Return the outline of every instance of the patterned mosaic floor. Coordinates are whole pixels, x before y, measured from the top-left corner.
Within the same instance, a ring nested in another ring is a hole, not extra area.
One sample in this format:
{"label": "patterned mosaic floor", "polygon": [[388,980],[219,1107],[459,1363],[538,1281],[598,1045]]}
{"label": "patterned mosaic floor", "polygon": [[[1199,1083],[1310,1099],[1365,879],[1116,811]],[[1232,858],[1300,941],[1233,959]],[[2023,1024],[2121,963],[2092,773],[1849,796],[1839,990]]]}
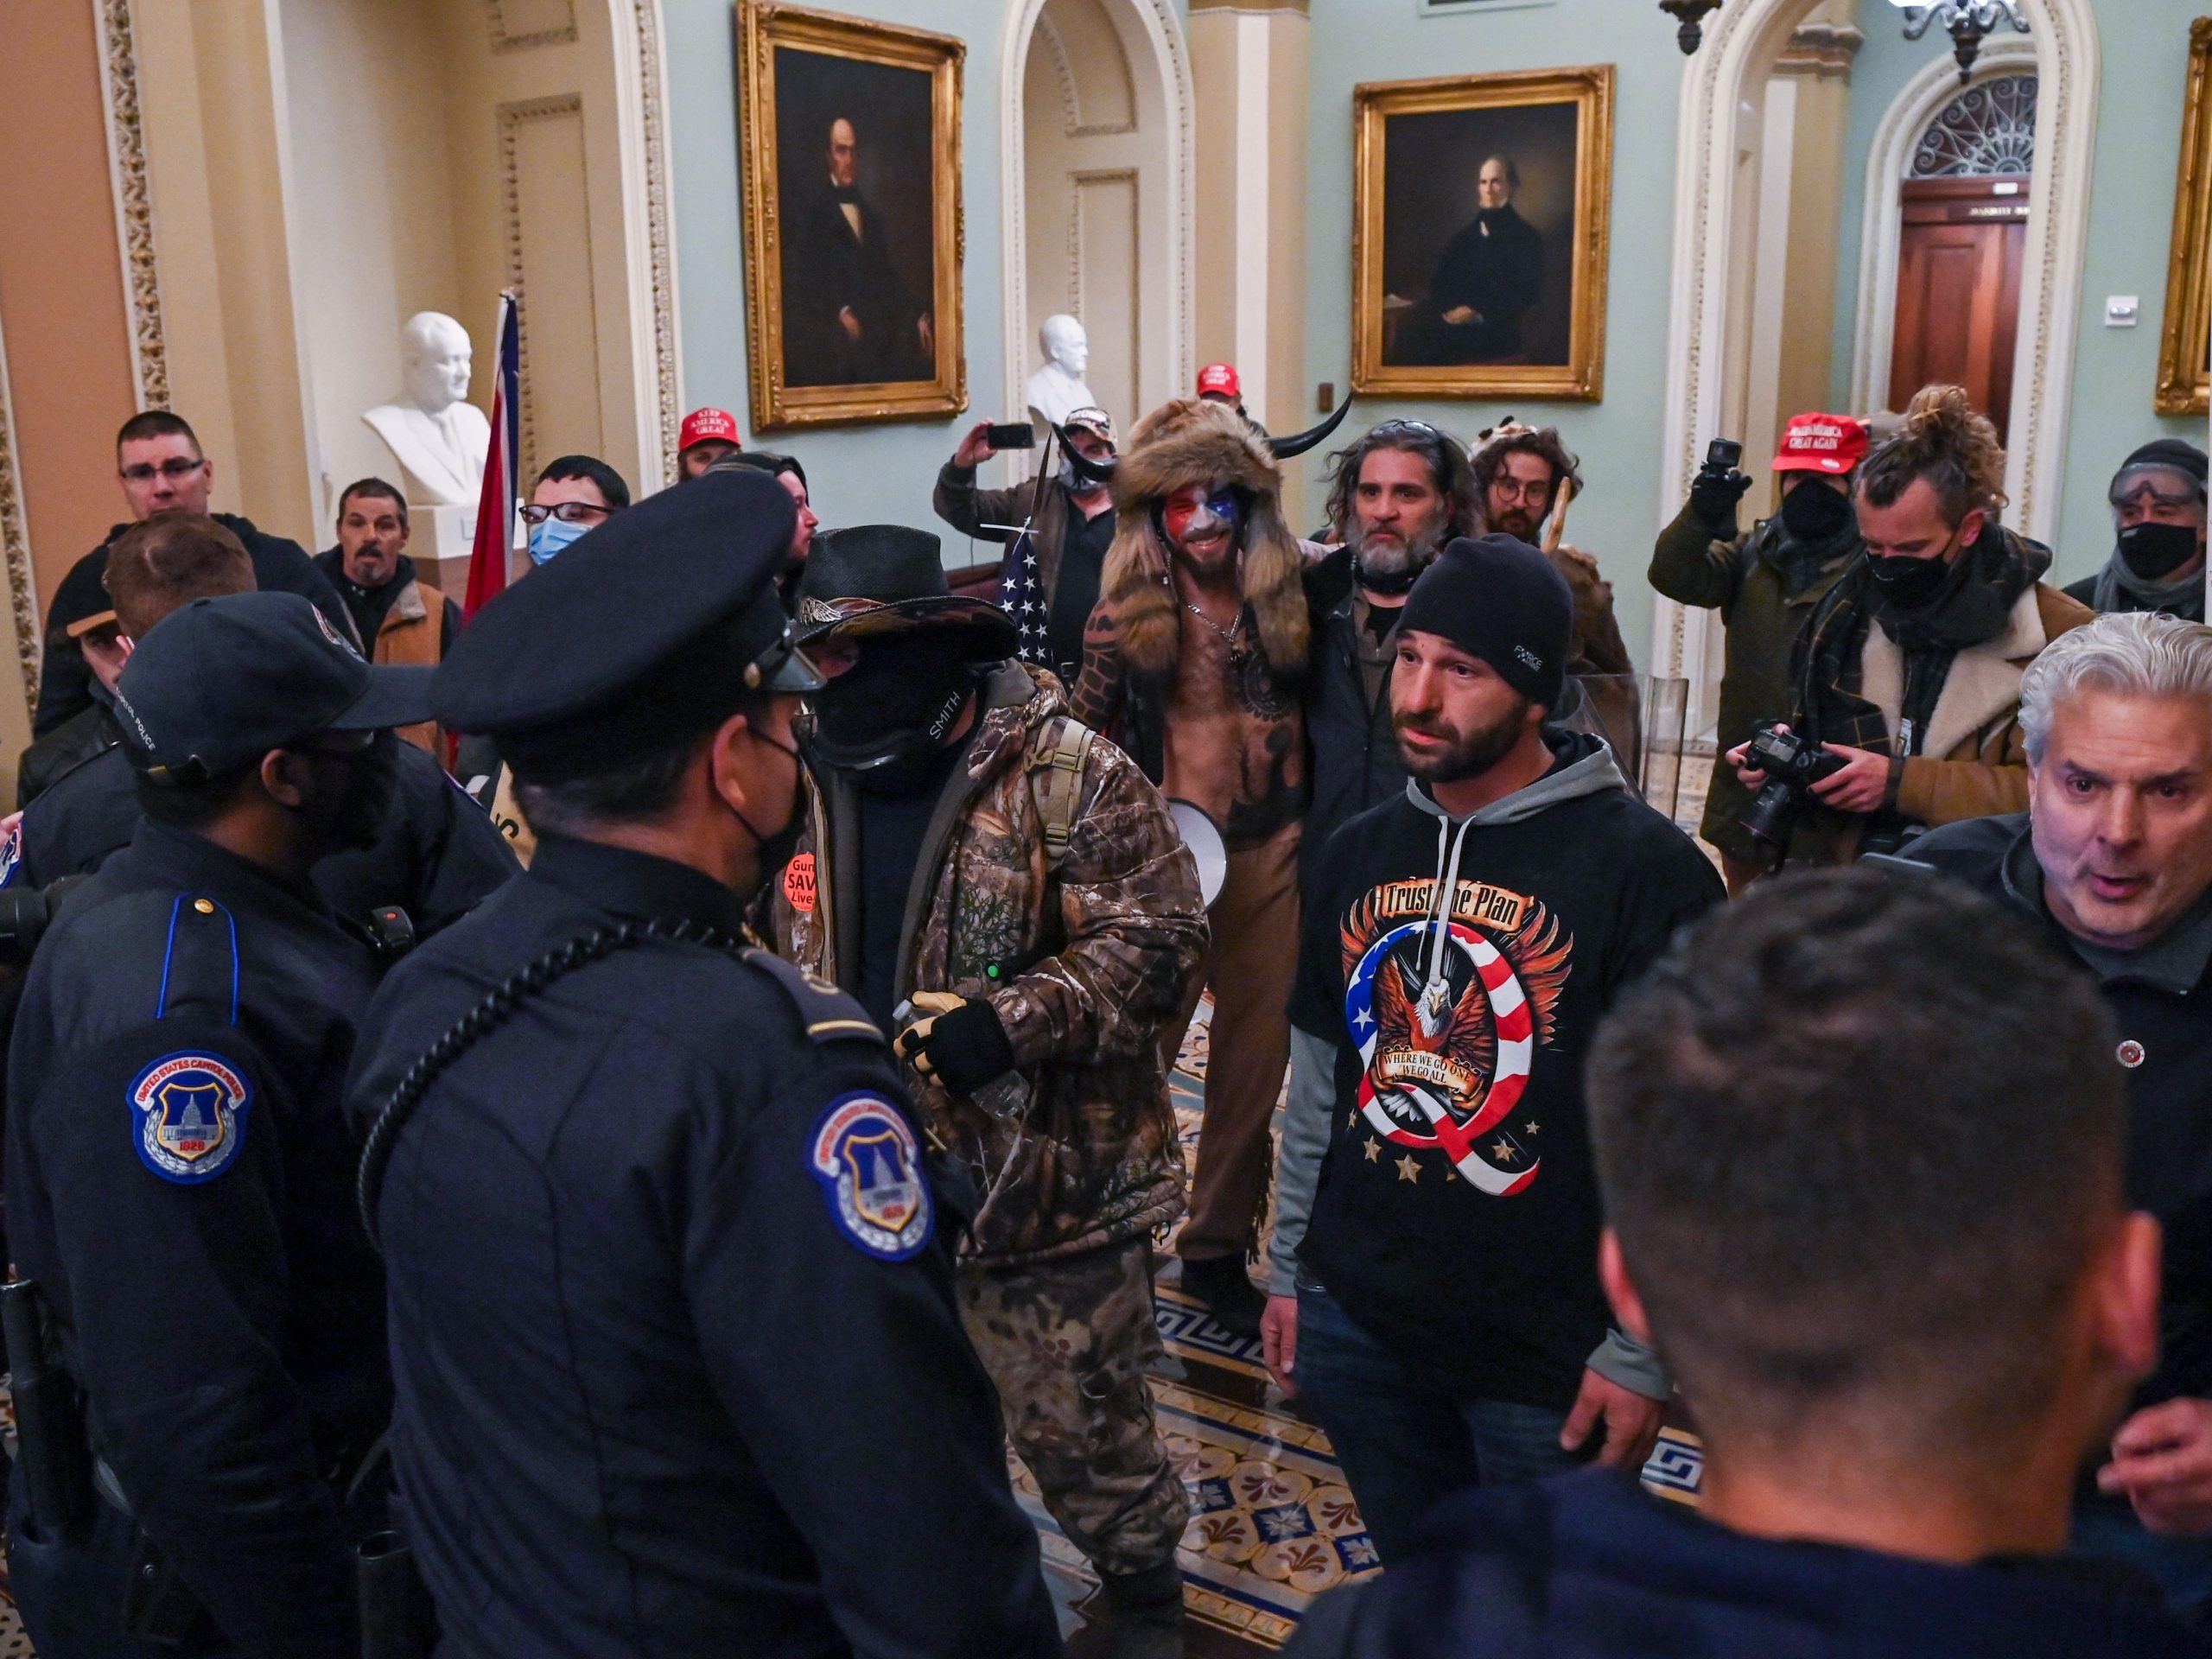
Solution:
{"label": "patterned mosaic floor", "polygon": [[[1381,1571],[1325,1433],[1268,1380],[1257,1341],[1238,1338],[1212,1321],[1199,1303],[1182,1294],[1173,1254],[1163,1254],[1156,1287],[1156,1319],[1166,1353],[1151,1379],[1161,1426],[1191,1500],[1192,1516],[1179,1554],[1185,1586],[1186,1641],[1191,1659],[1223,1659],[1281,1647],[1315,1596]],[[1096,1574],[1046,1514],[1026,1470],[1009,1455],[1016,1496],[1037,1522],[1046,1574],[1069,1632],[1082,1628],[1084,1602],[1096,1587]],[[1669,1427],[1643,1471],[1645,1485],[1662,1497],[1694,1503],[1702,1459],[1694,1436]],[[1186,1158],[1195,1155],[1206,1052],[1208,1007],[1202,1006],[1179,1061],[1173,1092]]]}

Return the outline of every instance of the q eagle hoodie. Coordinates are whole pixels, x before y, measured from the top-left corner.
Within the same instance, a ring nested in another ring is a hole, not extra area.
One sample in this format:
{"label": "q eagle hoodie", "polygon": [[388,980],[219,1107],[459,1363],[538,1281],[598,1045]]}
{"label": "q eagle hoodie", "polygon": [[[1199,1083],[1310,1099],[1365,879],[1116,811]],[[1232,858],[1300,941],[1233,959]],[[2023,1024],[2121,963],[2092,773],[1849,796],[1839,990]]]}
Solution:
{"label": "q eagle hoodie", "polygon": [[1721,880],[1687,835],[1631,794],[1601,739],[1552,729],[1553,767],[1535,783],[1461,819],[1448,816],[1420,784],[1341,826],[1325,849],[1309,897],[1293,1004],[1294,1067],[1278,1198],[1274,1290],[1299,1274],[1327,1288],[1353,1321],[1399,1355],[1413,1381],[1457,1395],[1569,1409],[1586,1366],[1655,1397],[1667,1389],[1648,1352],[1612,1332],[1595,1268],[1600,1217],[1583,1096],[1583,1061],[1597,1025],[1619,993],[1663,950],[1678,928],[1725,899]]}

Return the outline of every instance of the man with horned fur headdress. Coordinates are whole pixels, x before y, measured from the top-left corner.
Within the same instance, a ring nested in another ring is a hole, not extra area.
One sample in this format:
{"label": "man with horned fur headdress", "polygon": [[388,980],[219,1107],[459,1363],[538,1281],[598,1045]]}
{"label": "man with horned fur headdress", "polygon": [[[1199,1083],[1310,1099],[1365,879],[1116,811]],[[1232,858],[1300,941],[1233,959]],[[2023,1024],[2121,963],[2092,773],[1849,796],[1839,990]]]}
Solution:
{"label": "man with horned fur headdress", "polygon": [[1300,914],[1295,862],[1307,780],[1300,690],[1310,632],[1300,575],[1305,556],[1281,515],[1281,471],[1265,441],[1231,409],[1199,400],[1175,400],[1140,423],[1114,476],[1117,531],[1103,566],[1101,601],[1086,626],[1084,666],[1072,701],[1078,719],[1117,738],[1169,797],[1200,806],[1222,830],[1228,873],[1210,911],[1212,935],[1205,976],[1215,994],[1205,1108],[1188,1220],[1179,1239],[1185,1283],[1233,1332],[1255,1334],[1264,1302],[1245,1272],[1271,1160],[1268,1128],[1288,1057],[1287,1007]]}

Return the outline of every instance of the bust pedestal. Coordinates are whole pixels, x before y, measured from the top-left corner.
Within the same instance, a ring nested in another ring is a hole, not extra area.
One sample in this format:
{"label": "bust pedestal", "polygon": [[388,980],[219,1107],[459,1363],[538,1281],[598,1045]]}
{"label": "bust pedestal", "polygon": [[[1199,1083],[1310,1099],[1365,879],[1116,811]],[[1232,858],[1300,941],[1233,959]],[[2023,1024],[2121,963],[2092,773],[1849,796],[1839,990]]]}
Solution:
{"label": "bust pedestal", "polygon": [[[477,524],[478,509],[475,505],[410,505],[409,511],[410,531],[408,550],[422,580],[458,601],[465,596]],[[526,565],[525,531],[518,507],[515,510],[509,539],[508,579],[511,582],[518,575],[518,553]]]}

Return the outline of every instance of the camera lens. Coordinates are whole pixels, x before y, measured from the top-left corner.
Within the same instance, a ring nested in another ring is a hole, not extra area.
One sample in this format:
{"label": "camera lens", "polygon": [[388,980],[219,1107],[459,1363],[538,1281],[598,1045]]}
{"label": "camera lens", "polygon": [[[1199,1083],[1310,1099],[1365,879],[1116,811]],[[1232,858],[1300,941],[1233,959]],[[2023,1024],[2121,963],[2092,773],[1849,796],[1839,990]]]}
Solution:
{"label": "camera lens", "polygon": [[1761,843],[1779,849],[1787,848],[1797,815],[1795,792],[1788,783],[1777,778],[1767,783],[1739,817],[1739,826]]}

